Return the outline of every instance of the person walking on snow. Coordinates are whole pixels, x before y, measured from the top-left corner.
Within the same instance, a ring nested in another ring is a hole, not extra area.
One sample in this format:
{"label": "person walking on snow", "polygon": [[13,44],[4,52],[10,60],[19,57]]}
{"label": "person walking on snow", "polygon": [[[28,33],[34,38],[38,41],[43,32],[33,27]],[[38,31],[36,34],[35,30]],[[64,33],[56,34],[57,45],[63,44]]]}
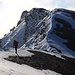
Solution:
{"label": "person walking on snow", "polygon": [[15,40],[14,39],[13,46],[14,48],[15,46],[15,53],[17,53],[17,49],[19,42],[18,42]]}

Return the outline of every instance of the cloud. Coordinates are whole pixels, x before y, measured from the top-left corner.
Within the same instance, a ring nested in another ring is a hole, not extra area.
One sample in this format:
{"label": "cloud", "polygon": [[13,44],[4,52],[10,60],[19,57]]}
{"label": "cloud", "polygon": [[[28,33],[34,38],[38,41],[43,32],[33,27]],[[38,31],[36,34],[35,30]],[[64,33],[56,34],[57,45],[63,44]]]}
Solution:
{"label": "cloud", "polygon": [[55,6],[57,6],[61,8],[72,10],[75,10],[75,0],[53,0],[53,6],[57,7]]}
{"label": "cloud", "polygon": [[75,10],[75,3],[74,5],[75,1],[75,0],[70,0],[72,1],[68,0],[0,0],[0,36],[2,36],[6,33],[9,32],[9,31],[12,27],[17,25],[17,23],[20,18],[21,14],[24,10],[28,10],[28,11],[35,7],[40,8],[44,8],[50,10],[51,10],[57,7],[61,7]]}
{"label": "cloud", "polygon": [[65,0],[65,4],[68,6],[66,8],[70,10],[74,10],[75,12],[75,0]]}
{"label": "cloud", "polygon": [[[36,0],[39,5],[43,8],[50,10],[55,9],[53,8],[58,7],[56,4],[55,5],[53,0]],[[55,0],[55,1],[56,1],[57,0]]]}
{"label": "cloud", "polygon": [[67,2],[71,3],[75,3],[75,0],[64,0]]}
{"label": "cloud", "polygon": [[0,0],[0,10],[2,7],[2,2]]}
{"label": "cloud", "polygon": [[36,2],[36,0],[30,1],[32,0],[1,0],[3,3],[5,8],[6,5],[6,7],[9,6],[13,6],[14,8],[14,6],[18,8],[18,7],[21,8],[21,7],[24,8],[26,7],[26,10],[28,10],[32,8],[34,6],[38,6]]}
{"label": "cloud", "polygon": [[2,6],[2,10],[0,7],[0,37],[1,37],[8,32],[9,32],[12,27],[17,25],[18,20],[20,19],[21,13],[25,10],[29,10],[33,8],[34,7],[40,7],[36,2],[36,0],[30,1],[32,0],[0,0],[0,6]]}

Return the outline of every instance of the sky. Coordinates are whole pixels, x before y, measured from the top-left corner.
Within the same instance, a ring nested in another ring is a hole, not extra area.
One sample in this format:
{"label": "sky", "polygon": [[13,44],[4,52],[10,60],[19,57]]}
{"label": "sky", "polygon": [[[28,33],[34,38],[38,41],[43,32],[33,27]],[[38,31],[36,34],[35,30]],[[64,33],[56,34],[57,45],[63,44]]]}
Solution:
{"label": "sky", "polygon": [[51,10],[55,8],[63,8],[73,10],[75,11],[75,0],[0,0],[0,38],[1,38],[6,34],[10,32],[10,28],[11,29],[18,24],[16,23],[18,22],[23,11],[28,10],[28,11],[31,10],[31,9],[36,7],[37,8],[44,8],[48,10]]}

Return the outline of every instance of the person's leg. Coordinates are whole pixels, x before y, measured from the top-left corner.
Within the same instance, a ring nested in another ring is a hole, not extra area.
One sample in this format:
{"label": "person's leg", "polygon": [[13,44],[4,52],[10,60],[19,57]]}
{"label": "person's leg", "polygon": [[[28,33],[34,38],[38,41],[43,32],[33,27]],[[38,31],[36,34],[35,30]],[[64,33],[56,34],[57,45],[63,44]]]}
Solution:
{"label": "person's leg", "polygon": [[17,53],[17,47],[15,47],[15,53]]}

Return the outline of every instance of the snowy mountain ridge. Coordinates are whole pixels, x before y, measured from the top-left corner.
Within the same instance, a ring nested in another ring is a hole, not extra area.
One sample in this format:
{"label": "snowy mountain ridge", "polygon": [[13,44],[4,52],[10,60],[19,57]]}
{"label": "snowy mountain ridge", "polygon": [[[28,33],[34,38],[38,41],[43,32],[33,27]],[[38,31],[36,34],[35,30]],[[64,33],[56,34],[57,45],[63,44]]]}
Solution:
{"label": "snowy mountain ridge", "polygon": [[75,57],[74,47],[75,41],[75,24],[74,26],[75,22],[75,12],[73,11],[68,10],[64,9],[55,9],[51,11],[41,8],[33,8],[33,9],[28,12],[29,11],[24,11],[21,16],[21,18],[18,23],[16,28],[4,37],[1,40],[1,47],[4,48],[8,48],[13,47],[13,41],[14,39],[18,41],[19,42],[19,46],[17,47],[22,48],[23,45],[23,48],[36,49],[40,50],[44,50],[48,51],[52,53],[57,53],[61,54],[61,53],[65,55],[72,56],[74,56]]}

